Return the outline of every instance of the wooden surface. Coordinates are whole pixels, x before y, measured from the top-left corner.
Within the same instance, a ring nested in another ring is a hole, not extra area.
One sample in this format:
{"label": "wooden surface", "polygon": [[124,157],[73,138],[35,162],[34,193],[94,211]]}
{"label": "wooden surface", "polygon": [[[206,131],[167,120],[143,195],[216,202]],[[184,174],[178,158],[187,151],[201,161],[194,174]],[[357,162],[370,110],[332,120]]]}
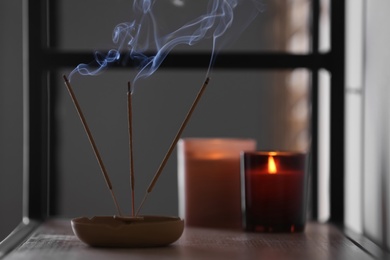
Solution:
{"label": "wooden surface", "polygon": [[8,260],[21,259],[100,259],[130,259],[134,260],[143,259],[217,259],[270,259],[274,260],[297,259],[375,259],[366,253],[364,249],[349,239],[335,227],[327,224],[309,223],[304,233],[288,234],[273,234],[249,233],[238,230],[227,230],[192,228],[186,228],[181,238],[171,246],[158,248],[140,249],[118,249],[92,248],[79,241],[73,234],[69,220],[50,220],[41,225],[28,239],[4,258]]}

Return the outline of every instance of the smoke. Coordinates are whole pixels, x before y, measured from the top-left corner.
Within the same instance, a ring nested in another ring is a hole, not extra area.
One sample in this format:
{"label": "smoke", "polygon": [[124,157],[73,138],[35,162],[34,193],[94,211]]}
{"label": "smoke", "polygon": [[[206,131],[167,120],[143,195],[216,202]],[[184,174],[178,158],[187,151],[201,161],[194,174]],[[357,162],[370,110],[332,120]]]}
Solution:
{"label": "smoke", "polygon": [[[95,60],[88,64],[79,64],[69,75],[70,80],[75,73],[83,75],[96,75],[100,73],[111,64],[124,60],[131,59],[136,66],[138,72],[133,80],[133,85],[138,79],[148,77],[156,71],[173,48],[179,45],[186,45],[191,46],[207,39],[211,39],[210,54],[210,61],[207,74],[209,74],[217,53],[227,44],[237,39],[240,33],[251,23],[258,13],[264,9],[261,0],[212,0],[208,1],[202,0],[170,0],[172,3],[162,0],[134,0],[131,21],[118,24],[113,31],[112,40],[116,47],[104,54],[100,52],[95,52]],[[157,15],[162,5],[174,5],[178,8],[183,7],[190,4],[200,6],[204,5],[202,13],[185,21],[178,20],[177,28],[167,32],[159,25],[164,24],[163,16]]]}

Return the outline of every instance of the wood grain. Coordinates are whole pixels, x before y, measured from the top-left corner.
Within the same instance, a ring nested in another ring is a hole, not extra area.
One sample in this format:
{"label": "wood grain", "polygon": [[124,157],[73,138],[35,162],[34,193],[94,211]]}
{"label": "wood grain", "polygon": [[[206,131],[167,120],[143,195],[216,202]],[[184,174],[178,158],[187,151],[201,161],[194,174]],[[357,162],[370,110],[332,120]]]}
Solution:
{"label": "wood grain", "polygon": [[193,228],[186,228],[181,238],[175,243],[167,247],[144,249],[116,249],[94,248],[88,246],[79,241],[72,233],[69,220],[50,220],[41,225],[24,243],[4,258],[8,260],[23,259],[105,259],[130,259],[134,260],[151,259],[218,259],[224,260],[231,259],[269,259],[278,260],[301,259],[374,259],[345,236],[340,230],[330,224],[309,223],[303,233],[288,234],[284,233],[250,233],[239,230],[228,230]]}

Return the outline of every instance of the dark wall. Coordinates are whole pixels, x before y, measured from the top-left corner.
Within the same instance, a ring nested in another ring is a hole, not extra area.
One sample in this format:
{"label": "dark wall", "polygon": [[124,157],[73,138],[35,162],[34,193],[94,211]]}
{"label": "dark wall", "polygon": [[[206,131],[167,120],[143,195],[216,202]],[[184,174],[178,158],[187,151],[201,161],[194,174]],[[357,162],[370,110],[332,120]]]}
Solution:
{"label": "dark wall", "polygon": [[22,213],[22,186],[23,154],[22,103],[22,7],[22,1],[0,1],[0,48],[1,52],[0,65],[0,240],[10,233],[15,226],[21,221]]}

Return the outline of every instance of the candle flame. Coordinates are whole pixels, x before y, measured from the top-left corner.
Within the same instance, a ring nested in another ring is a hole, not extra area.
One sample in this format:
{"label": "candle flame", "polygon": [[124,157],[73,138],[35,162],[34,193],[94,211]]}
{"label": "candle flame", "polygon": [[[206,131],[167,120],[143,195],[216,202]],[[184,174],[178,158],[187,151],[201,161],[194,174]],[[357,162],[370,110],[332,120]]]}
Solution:
{"label": "candle flame", "polygon": [[273,156],[270,155],[268,158],[268,173],[271,174],[275,174],[277,173],[277,169],[275,161]]}

